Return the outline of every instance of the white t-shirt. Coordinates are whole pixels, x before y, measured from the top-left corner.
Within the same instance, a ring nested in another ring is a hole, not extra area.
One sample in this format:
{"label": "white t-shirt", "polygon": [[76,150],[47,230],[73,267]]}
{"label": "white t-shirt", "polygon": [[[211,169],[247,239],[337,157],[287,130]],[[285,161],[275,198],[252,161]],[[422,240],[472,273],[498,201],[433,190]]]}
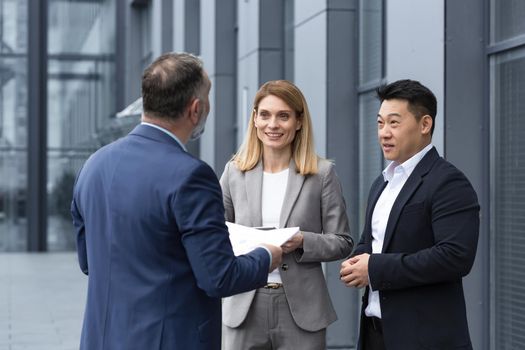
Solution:
{"label": "white t-shirt", "polygon": [[[285,195],[288,180],[289,168],[277,173],[269,173],[265,172],[263,173],[262,196],[262,226],[279,228],[280,215]],[[278,269],[276,269],[268,275],[268,282],[277,283],[282,283],[281,277]]]}

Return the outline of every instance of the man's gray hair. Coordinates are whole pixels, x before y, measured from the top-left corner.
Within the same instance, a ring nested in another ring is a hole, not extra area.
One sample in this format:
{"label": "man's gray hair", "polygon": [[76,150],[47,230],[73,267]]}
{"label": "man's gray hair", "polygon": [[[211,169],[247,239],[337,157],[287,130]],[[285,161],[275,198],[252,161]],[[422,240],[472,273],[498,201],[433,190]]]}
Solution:
{"label": "man's gray hair", "polygon": [[144,70],[142,81],[143,110],[145,115],[157,118],[175,119],[181,116],[193,97],[199,97],[200,92],[205,82],[203,64],[201,59],[194,55],[187,53],[166,53],[157,58],[153,63]]}

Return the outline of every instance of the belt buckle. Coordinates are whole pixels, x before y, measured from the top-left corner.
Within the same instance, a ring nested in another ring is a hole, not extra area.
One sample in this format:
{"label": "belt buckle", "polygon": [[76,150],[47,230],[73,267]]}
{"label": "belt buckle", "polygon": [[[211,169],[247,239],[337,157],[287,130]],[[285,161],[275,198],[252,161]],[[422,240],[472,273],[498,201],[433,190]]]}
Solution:
{"label": "belt buckle", "polygon": [[272,283],[267,283],[264,287],[264,288],[269,289],[278,289],[283,285],[280,283],[270,282]]}

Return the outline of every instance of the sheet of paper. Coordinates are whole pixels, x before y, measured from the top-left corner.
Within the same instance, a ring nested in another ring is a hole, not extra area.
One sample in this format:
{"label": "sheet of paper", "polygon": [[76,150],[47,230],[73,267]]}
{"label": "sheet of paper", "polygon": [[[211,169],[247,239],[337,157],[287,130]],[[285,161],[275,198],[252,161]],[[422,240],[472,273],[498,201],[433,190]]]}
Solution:
{"label": "sheet of paper", "polygon": [[271,245],[280,246],[288,240],[294,235],[300,232],[299,227],[284,228],[282,229],[261,230],[229,222],[226,222],[230,235],[230,239],[233,249],[235,255],[240,255],[245,254],[254,249],[262,243],[273,244]]}

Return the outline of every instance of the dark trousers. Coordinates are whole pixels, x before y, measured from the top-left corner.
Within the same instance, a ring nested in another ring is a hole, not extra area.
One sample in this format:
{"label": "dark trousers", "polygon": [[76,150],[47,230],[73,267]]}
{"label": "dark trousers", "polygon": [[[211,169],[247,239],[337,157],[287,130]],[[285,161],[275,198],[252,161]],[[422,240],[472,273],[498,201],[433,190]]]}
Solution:
{"label": "dark trousers", "polygon": [[363,319],[363,350],[386,350],[383,337],[383,332],[381,319],[374,317],[366,317],[366,315]]}

